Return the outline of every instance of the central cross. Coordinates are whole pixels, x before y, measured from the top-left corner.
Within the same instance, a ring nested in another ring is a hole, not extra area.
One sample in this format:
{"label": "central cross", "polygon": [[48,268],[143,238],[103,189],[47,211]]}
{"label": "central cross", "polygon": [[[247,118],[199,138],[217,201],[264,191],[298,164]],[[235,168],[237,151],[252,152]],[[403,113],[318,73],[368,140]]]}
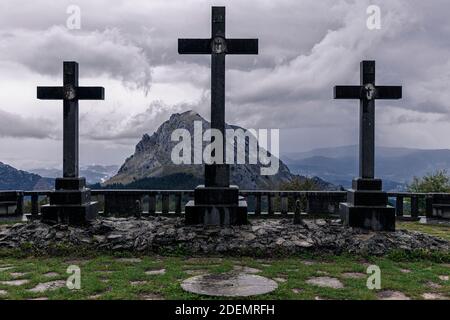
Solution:
{"label": "central cross", "polygon": [[228,54],[258,54],[258,39],[227,39],[225,35],[225,7],[212,7],[212,34],[210,39],[178,39],[178,50],[179,54],[211,54],[211,128],[219,130],[222,134],[223,140],[223,164],[205,165],[205,187],[228,187],[230,184],[230,175],[229,166],[225,163],[225,150],[226,146],[225,135],[225,56]]}
{"label": "central cross", "polygon": [[63,120],[63,174],[64,178],[78,178],[79,172],[79,130],[78,121],[79,115],[78,100],[104,100],[104,87],[80,87],[78,84],[78,62],[64,62],[63,67],[63,87],[37,87],[37,98],[44,100],[63,100],[64,117]]}
{"label": "central cross", "polygon": [[358,86],[336,86],[334,89],[334,99],[360,99],[360,127],[359,150],[359,177],[365,179],[374,179],[375,139],[375,99],[402,99],[402,86],[379,86],[375,85],[375,61],[362,61],[360,67],[361,84]]}

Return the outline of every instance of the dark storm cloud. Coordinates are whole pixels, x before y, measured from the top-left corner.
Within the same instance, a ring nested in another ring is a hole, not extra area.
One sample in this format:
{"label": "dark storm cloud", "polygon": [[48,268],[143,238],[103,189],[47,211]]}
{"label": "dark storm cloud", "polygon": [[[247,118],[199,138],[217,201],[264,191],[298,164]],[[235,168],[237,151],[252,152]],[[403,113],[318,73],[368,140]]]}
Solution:
{"label": "dark storm cloud", "polygon": [[[209,93],[209,56],[180,56],[177,52],[177,38],[210,37],[210,6],[226,4],[227,8],[227,34],[231,37],[256,37],[260,39],[260,54],[256,56],[227,56],[227,122],[250,127],[304,128],[352,125],[358,111],[356,101],[337,102],[332,100],[332,87],[337,84],[359,84],[359,62],[364,59],[377,59],[377,84],[404,84],[404,101],[383,102],[377,112],[381,115],[395,108],[396,116],[386,117],[386,125],[409,123],[422,119],[424,123],[435,120],[435,114],[450,115],[450,28],[447,17],[450,5],[447,0],[408,0],[390,1],[318,0],[188,1],[183,0],[119,1],[75,1],[82,11],[82,29],[76,31],[65,29],[66,8],[73,1],[11,1],[2,1],[0,13],[0,60],[18,63],[41,75],[60,75],[61,64],[57,61],[74,59],[81,63],[80,75],[94,77],[102,75],[122,81],[126,86],[148,90],[154,81],[175,86],[187,83]],[[209,116],[207,96],[198,103],[172,105],[164,102],[143,112],[131,112],[131,106],[124,105],[125,112],[120,117],[99,121],[91,119],[85,123],[83,135],[94,140],[133,139],[153,130],[173,112],[192,107],[204,116]],[[366,26],[366,8],[373,3],[379,5],[382,12],[381,30],[369,31]],[[109,96],[114,99],[114,91]]]}
{"label": "dark storm cloud", "polygon": [[108,74],[113,78],[121,79],[125,84],[141,88],[149,88],[151,80],[151,69],[147,61],[145,51],[125,39],[118,30],[113,29],[100,32],[96,31],[88,33],[70,32],[66,29],[61,27],[51,27],[50,29],[42,31],[19,30],[0,33],[0,60],[11,61],[23,64],[32,70],[41,74],[58,75],[62,72],[62,61],[77,60],[81,65],[80,75],[93,77],[104,74]]}

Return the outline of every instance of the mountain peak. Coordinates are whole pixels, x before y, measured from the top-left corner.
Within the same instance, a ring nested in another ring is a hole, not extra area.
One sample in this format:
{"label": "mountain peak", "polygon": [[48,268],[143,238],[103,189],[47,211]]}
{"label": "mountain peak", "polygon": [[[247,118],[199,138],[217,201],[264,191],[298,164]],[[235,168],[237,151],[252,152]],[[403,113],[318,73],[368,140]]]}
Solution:
{"label": "mountain peak", "polygon": [[192,110],[190,110],[180,113],[176,113],[172,114],[169,120],[170,121],[175,121],[180,119],[187,120],[193,119],[196,120],[196,119],[205,121],[203,120],[206,120],[202,117],[196,112]]}
{"label": "mountain peak", "polygon": [[[148,178],[159,178],[175,174],[189,174],[199,179],[203,179],[204,171],[204,166],[191,164],[175,165],[171,159],[171,155],[173,148],[179,142],[173,142],[171,139],[172,132],[177,129],[184,129],[190,132],[192,138],[194,135],[194,121],[201,121],[203,132],[210,127],[210,123],[201,116],[195,111],[190,110],[185,112],[172,114],[152,135],[144,135],[136,147],[135,153],[127,159],[120,169],[118,174],[105,183],[106,185],[117,184],[129,184],[137,180]],[[281,183],[291,181],[295,176],[291,174],[287,166],[280,159],[279,169],[278,173],[272,176],[263,176],[260,174],[262,165],[258,164],[231,165],[231,182],[239,186],[244,189],[268,189],[277,188]],[[226,125],[227,128],[239,128],[235,126]],[[204,142],[204,146],[208,143]]]}

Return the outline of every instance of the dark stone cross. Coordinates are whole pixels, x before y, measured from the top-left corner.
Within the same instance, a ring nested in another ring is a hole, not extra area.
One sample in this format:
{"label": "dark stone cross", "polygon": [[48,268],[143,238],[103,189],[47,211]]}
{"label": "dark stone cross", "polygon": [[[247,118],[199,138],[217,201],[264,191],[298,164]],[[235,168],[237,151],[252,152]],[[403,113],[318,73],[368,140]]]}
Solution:
{"label": "dark stone cross", "polygon": [[64,223],[76,225],[82,225],[95,218],[98,213],[97,202],[92,202],[90,189],[86,188],[86,183],[85,178],[79,178],[79,108],[78,104],[79,100],[104,100],[104,87],[80,87],[78,83],[78,64],[75,62],[64,62],[63,69],[63,87],[37,87],[37,98],[44,100],[63,100],[63,178],[57,178],[55,181],[55,191],[49,194],[50,203],[41,207],[42,219],[45,222],[56,223]]}
{"label": "dark stone cross", "polygon": [[360,66],[361,70],[361,84],[358,86],[334,86],[334,99],[356,99],[360,100],[360,126],[359,149],[359,174],[362,179],[374,179],[375,137],[375,99],[402,99],[402,86],[379,86],[375,85],[375,61],[362,61]]}
{"label": "dark stone cross", "polygon": [[205,165],[205,185],[198,186],[194,192],[194,199],[186,203],[185,218],[186,224],[224,225],[239,225],[247,223],[247,202],[239,197],[239,186],[230,186],[230,170],[229,165],[225,164],[226,141],[225,128],[225,58],[227,54],[258,54],[258,39],[227,39],[225,33],[225,7],[212,7],[212,34],[210,39],[178,39],[178,53],[183,54],[211,54],[211,128],[219,130],[222,134],[223,142],[222,156],[223,163],[216,163],[209,165]]}
{"label": "dark stone cross", "polygon": [[375,100],[380,99],[402,99],[402,86],[377,86],[375,83],[375,61],[361,61],[361,84],[358,86],[336,86],[334,89],[334,99],[360,99],[360,126],[359,149],[359,178],[353,180],[352,187],[347,193],[347,203],[340,203],[340,208],[341,218],[344,224],[355,227],[378,231],[395,231],[395,209],[389,205],[387,193],[382,191],[382,179],[376,179],[374,174],[375,162]]}
{"label": "dark stone cross", "polygon": [[[224,148],[223,153],[225,162],[225,150],[226,146],[225,139],[225,58],[227,54],[239,54],[243,55],[252,54],[258,54],[258,39],[227,39],[225,35],[225,7],[212,7],[212,36],[208,39],[178,39],[178,50],[179,54],[211,54],[211,128],[221,130],[224,140]],[[229,165],[224,164],[205,165],[205,183],[206,187],[227,187],[230,183]]]}
{"label": "dark stone cross", "polygon": [[37,98],[43,100],[63,100],[63,152],[63,174],[64,178],[77,178],[79,174],[79,110],[79,100],[104,100],[104,87],[80,87],[78,84],[79,73],[78,75],[78,62],[64,62],[63,69],[63,87],[37,87]]}

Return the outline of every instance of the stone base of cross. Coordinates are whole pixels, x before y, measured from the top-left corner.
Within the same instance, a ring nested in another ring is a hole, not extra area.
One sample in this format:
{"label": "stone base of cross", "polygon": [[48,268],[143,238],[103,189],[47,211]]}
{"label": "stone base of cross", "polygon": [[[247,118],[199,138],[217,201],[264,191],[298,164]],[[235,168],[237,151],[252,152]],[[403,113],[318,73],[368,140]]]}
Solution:
{"label": "stone base of cross", "polygon": [[239,189],[237,186],[221,187],[212,187],[198,186],[194,192],[194,200],[188,202],[185,208],[185,220],[186,224],[191,225],[201,224],[206,225],[242,225],[247,224],[247,202],[239,198]]}
{"label": "stone base of cross", "polygon": [[362,228],[375,231],[395,231],[395,224],[396,220],[394,207],[388,205],[388,194],[382,190],[382,179],[367,179],[359,178],[352,181],[352,189],[348,190],[347,195],[347,203],[340,203],[340,213],[343,223],[349,226],[354,227]]}
{"label": "stone base of cross", "polygon": [[80,87],[78,84],[78,64],[75,62],[64,62],[63,69],[63,76],[64,82],[62,87],[37,87],[37,99],[48,100],[63,100],[64,111],[63,122],[63,177],[55,180],[55,190],[49,194],[50,203],[41,207],[41,218],[43,222],[54,223],[60,223],[74,225],[82,225],[96,218],[98,213],[97,202],[91,201],[91,192],[86,186],[85,178],[78,177],[79,169],[78,157],[79,143],[78,118],[79,114],[78,105],[79,100],[104,100],[104,88],[100,87]]}
{"label": "stone base of cross", "polygon": [[91,193],[90,189],[86,188],[86,183],[85,178],[57,178],[55,182],[55,190],[49,194],[49,204],[41,206],[41,221],[49,223],[59,223],[71,225],[83,225],[95,219],[98,214],[98,203],[91,200]]}

